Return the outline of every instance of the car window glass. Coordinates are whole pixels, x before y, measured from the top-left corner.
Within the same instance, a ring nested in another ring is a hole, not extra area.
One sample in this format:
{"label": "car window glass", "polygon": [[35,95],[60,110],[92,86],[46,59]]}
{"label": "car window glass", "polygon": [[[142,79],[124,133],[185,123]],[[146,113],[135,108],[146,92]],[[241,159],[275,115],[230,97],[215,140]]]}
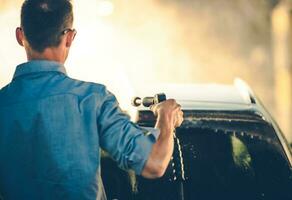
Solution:
{"label": "car window glass", "polygon": [[[202,128],[187,128],[178,130],[177,134],[182,144],[186,179],[184,183],[184,191],[185,199],[236,199],[266,199],[291,199],[290,189],[292,184],[290,178],[291,173],[285,156],[278,141],[270,137],[271,133],[267,134],[256,132],[241,132]],[[158,180],[147,180],[143,178],[138,179],[139,185],[140,199],[146,199],[147,193],[151,192],[151,199],[159,199],[162,193],[166,199],[178,199],[177,192],[177,180],[173,180],[173,170],[170,166],[164,177]]]}

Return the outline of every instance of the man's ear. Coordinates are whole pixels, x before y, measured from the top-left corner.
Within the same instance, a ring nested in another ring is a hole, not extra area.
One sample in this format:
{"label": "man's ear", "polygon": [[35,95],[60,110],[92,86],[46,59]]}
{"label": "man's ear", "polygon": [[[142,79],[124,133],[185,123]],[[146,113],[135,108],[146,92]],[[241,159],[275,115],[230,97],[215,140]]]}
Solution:
{"label": "man's ear", "polygon": [[16,29],[16,37],[17,41],[20,46],[24,46],[23,42],[24,40],[24,34],[22,28],[18,27]]}
{"label": "man's ear", "polygon": [[67,33],[66,42],[66,47],[69,47],[67,48],[71,47],[72,44],[76,35],[76,31],[74,30],[75,31],[71,31]]}

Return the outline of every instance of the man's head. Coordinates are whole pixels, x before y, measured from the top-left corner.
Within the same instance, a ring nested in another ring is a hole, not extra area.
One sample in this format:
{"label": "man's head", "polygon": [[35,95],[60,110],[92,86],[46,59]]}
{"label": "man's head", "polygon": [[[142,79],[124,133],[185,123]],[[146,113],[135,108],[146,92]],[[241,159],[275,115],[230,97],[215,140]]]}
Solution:
{"label": "man's head", "polygon": [[73,22],[73,12],[72,5],[70,0],[25,0],[22,6],[21,13],[21,27],[16,29],[16,34],[18,42],[20,45],[24,46],[28,54],[40,55],[45,54],[47,50],[62,50],[67,52],[59,52],[62,53],[68,53],[72,42],[76,33],[72,28]]}

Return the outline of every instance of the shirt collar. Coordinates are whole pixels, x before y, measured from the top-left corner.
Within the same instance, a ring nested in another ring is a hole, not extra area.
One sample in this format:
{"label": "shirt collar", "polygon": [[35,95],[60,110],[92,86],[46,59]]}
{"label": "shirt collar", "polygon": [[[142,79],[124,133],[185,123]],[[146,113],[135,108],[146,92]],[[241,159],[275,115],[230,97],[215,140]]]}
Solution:
{"label": "shirt collar", "polygon": [[63,64],[54,61],[42,60],[34,60],[32,61],[31,61],[18,65],[14,74],[13,79],[14,79],[17,77],[28,74],[42,72],[58,72],[66,74],[66,70]]}

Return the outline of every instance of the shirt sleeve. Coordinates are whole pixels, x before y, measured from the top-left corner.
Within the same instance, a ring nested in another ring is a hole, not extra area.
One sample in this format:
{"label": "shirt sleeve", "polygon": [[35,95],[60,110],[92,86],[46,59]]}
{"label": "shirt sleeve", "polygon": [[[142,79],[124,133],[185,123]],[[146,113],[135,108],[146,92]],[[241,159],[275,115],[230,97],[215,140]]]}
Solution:
{"label": "shirt sleeve", "polygon": [[129,120],[128,115],[122,112],[116,99],[114,95],[107,91],[106,92],[106,98],[101,107],[99,115],[97,119],[98,129],[100,137],[100,144],[101,148],[108,152],[114,160],[116,160],[120,168],[125,169],[130,169],[134,170],[136,174],[141,174],[145,164],[148,158],[151,151],[153,145],[156,141],[159,136],[159,129],[140,127]]}

